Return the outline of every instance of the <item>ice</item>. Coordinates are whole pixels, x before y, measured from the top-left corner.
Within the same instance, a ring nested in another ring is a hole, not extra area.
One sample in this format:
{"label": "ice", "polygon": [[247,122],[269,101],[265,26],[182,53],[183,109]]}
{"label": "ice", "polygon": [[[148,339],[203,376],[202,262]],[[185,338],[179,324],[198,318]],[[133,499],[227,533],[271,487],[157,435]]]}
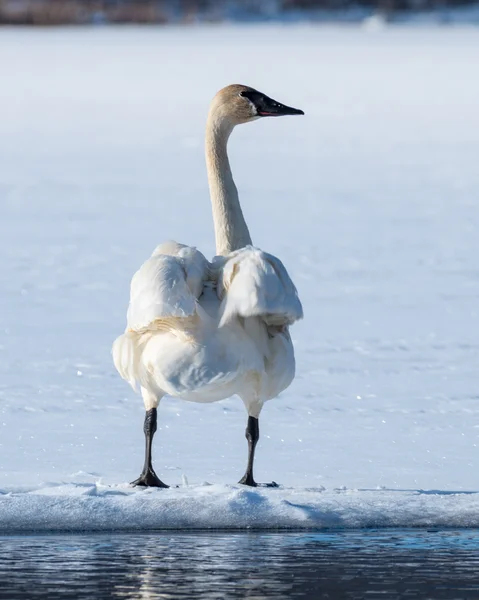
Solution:
{"label": "ice", "polygon": [[[461,492],[479,490],[479,321],[479,188],[478,35],[474,28],[381,28],[274,26],[38,30],[2,29],[0,40],[0,140],[0,490],[0,522],[3,529],[51,529],[171,527],[283,527],[427,525],[478,526],[477,494],[426,494],[419,491]],[[214,247],[203,152],[204,127],[209,100],[219,88],[234,81],[254,86],[278,100],[305,110],[305,117],[266,120],[237,129],[230,141],[231,162],[254,244],[282,259],[298,288],[306,318],[292,329],[297,359],[297,379],[286,392],[267,404],[260,418],[261,436],[257,451],[256,479],[284,484],[280,490],[249,490],[235,485],[246,468],[245,410],[237,398],[207,406],[166,399],[161,404],[153,458],[159,475],[170,485],[190,484],[165,491],[134,491],[125,483],[138,477],[143,462],[142,401],[114,371],[110,354],[112,340],[124,330],[130,277],[160,242],[171,239],[195,245],[211,259]]]}

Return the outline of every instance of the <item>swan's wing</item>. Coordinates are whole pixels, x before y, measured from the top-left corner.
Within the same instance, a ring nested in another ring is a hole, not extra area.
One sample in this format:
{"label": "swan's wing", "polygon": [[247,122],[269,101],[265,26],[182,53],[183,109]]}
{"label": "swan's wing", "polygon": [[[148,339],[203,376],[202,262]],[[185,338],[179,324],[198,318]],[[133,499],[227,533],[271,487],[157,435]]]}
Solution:
{"label": "swan's wing", "polygon": [[209,266],[208,262],[202,254],[196,249],[172,242],[168,242],[156,248],[152,255],[133,276],[130,291],[130,300],[127,317],[127,329],[138,331],[150,328],[154,322],[163,319],[192,317],[196,312],[197,301],[203,290],[203,285],[208,276]]}
{"label": "swan's wing", "polygon": [[303,317],[303,310],[295,287],[281,261],[277,258],[256,248],[249,246],[233,253],[216,263],[218,271],[218,282],[217,287],[219,296],[222,301],[220,326],[228,322],[236,316],[246,317],[259,316],[269,325],[289,325]]}

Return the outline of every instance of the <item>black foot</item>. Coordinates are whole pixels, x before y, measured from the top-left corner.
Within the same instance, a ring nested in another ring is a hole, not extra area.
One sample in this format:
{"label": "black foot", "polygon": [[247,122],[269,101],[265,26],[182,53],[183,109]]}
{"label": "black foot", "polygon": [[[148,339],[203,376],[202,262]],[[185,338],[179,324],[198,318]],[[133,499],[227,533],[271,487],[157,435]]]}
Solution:
{"label": "black foot", "polygon": [[153,470],[154,469],[149,469],[146,471],[142,472],[139,478],[129,484],[135,486],[153,487],[162,488],[166,488],[170,487],[161,481]]}
{"label": "black foot", "polygon": [[258,484],[255,481],[251,474],[245,474],[240,480],[238,483],[244,485],[246,485],[252,487],[257,487]]}
{"label": "black foot", "polygon": [[263,487],[276,488],[280,486],[275,482],[273,481],[270,483],[257,483],[251,475],[247,475],[245,474],[242,479],[238,482],[239,484],[246,485],[252,487]]}

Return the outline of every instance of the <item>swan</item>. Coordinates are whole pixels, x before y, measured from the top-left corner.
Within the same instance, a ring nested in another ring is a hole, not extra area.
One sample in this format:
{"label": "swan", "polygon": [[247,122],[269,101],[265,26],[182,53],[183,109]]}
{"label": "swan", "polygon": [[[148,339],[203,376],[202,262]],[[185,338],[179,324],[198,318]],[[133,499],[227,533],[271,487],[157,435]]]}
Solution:
{"label": "swan", "polygon": [[243,402],[248,414],[246,437],[248,444],[247,468],[239,483],[251,486],[258,486],[253,475],[255,448],[259,438],[259,416],[265,401],[275,397],[290,385],[295,375],[295,361],[289,326],[303,316],[302,306],[295,287],[281,261],[253,245],[242,211],[227,154],[228,139],[235,126],[261,118],[286,115],[303,115],[304,111],[286,106],[250,87],[236,84],[225,87],[213,98],[208,115],[205,140],[206,161],[215,232],[216,254],[211,263],[195,248],[171,241],[159,245],[132,278],[126,330],[114,341],[112,351],[114,364],[121,377],[135,389],[139,386],[146,411],[144,423],[145,461],[140,477],[132,482],[132,486],[168,487],[155,473],[152,463],[152,441],[157,428],[157,409],[162,398],[168,395],[196,402],[215,402],[237,394]]}

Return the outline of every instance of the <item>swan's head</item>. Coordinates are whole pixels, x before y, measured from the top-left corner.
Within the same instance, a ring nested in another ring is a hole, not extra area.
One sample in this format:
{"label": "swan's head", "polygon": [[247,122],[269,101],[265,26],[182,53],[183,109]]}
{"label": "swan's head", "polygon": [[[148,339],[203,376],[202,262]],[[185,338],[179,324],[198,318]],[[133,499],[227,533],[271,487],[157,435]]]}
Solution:
{"label": "swan's head", "polygon": [[250,87],[237,84],[232,84],[220,90],[213,99],[211,109],[218,116],[228,121],[233,126],[249,122],[258,118],[283,116],[290,115],[305,115],[302,110],[289,107]]}

